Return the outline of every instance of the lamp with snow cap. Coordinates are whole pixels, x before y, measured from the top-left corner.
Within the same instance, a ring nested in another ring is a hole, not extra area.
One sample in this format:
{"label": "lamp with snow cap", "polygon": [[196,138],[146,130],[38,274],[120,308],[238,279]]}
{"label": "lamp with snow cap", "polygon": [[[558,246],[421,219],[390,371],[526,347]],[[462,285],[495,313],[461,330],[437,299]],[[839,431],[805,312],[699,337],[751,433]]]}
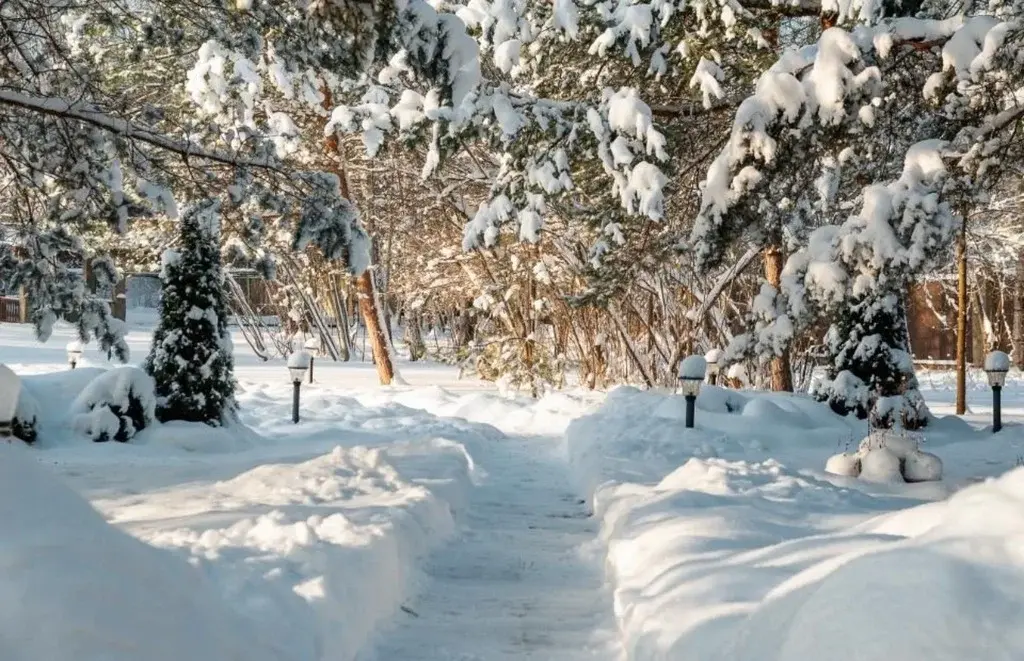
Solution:
{"label": "lamp with snow cap", "polygon": [[299,420],[300,390],[302,382],[311,362],[311,357],[306,351],[299,351],[294,353],[289,357],[287,365],[289,370],[293,385],[293,408],[292,415],[293,423],[297,424]]}
{"label": "lamp with snow cap", "polygon": [[13,434],[13,421],[17,408],[21,385],[19,377],[6,365],[0,365],[0,439],[9,440]]}
{"label": "lamp with snow cap", "polygon": [[993,433],[1000,431],[1002,427],[1001,420],[1001,391],[1011,364],[1010,357],[1003,351],[992,351],[985,357],[984,369],[988,378],[988,382],[993,391]]}
{"label": "lamp with snow cap", "polygon": [[308,374],[308,381],[311,385],[313,382],[313,377],[315,358],[320,350],[320,340],[314,336],[307,339],[304,343],[304,349],[310,354],[310,358]]}
{"label": "lamp with snow cap", "polygon": [[680,389],[686,400],[686,407],[685,428],[694,428],[695,402],[707,370],[707,362],[703,356],[689,356],[680,362],[679,373]]}
{"label": "lamp with snow cap", "polygon": [[83,346],[81,342],[77,341],[73,341],[68,343],[66,348],[68,360],[71,370],[75,369],[83,353]]}
{"label": "lamp with snow cap", "polygon": [[704,357],[707,365],[708,383],[711,385],[717,385],[717,379],[721,369],[722,350],[717,348],[713,348],[706,353]]}

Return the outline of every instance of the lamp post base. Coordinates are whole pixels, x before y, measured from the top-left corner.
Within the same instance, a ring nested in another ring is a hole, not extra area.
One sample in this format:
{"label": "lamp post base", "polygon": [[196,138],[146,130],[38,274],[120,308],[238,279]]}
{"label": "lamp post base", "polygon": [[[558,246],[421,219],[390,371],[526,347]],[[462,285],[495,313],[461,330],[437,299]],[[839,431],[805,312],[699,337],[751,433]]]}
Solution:
{"label": "lamp post base", "polygon": [[695,409],[696,395],[686,395],[685,398],[686,403],[685,426],[687,428],[693,428],[694,426]]}
{"label": "lamp post base", "polygon": [[1001,386],[992,386],[993,396],[993,433],[999,432],[1002,428],[1001,417]]}
{"label": "lamp post base", "polygon": [[292,415],[293,423],[296,424],[299,422],[299,413],[300,391],[301,384],[297,381],[293,383],[293,408]]}

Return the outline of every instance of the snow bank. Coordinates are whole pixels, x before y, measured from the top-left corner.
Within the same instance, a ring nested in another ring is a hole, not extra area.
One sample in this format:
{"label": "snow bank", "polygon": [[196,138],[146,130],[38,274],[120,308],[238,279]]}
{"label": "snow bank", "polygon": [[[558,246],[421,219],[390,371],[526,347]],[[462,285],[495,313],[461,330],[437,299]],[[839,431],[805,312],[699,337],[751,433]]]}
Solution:
{"label": "snow bank", "polygon": [[447,423],[455,423],[457,419],[490,426],[504,433],[513,434],[560,435],[573,420],[590,411],[604,398],[602,394],[583,390],[551,392],[536,400],[526,397],[507,397],[494,392],[482,392],[462,393],[439,387],[434,386],[409,389],[395,389],[371,391],[364,390],[353,395],[364,406],[377,406],[396,404],[440,417]]}
{"label": "snow bank", "polygon": [[456,508],[470,487],[473,469],[470,457],[460,444],[442,439],[399,443],[387,448],[336,448],[328,454],[301,463],[264,465],[214,485],[186,486],[136,497],[97,501],[97,506],[111,514],[113,521],[151,544],[173,550],[203,569],[210,581],[261,631],[289,650],[290,659],[353,659],[381,623],[391,618],[419,583],[418,560],[454,533]]}
{"label": "snow bank", "polygon": [[565,447],[578,487],[588,499],[600,485],[608,481],[654,483],[693,457],[748,458],[752,453],[765,458],[778,451],[807,457],[808,465],[821,466],[827,456],[859,435],[857,421],[837,416],[826,406],[804,396],[769,393],[741,392],[705,384],[698,395],[694,429],[684,429],[685,401],[681,396],[639,390],[629,387],[615,388],[592,414],[574,420],[566,429]]}
{"label": "snow bank", "polygon": [[195,569],[166,551],[155,549],[109,526],[91,506],[36,462],[29,450],[17,444],[0,443],[0,644],[4,661],[67,661],[71,659],[114,661],[179,661],[183,659],[245,659],[253,661],[295,659],[283,642],[246,623],[228,606],[220,593]]}
{"label": "snow bank", "polygon": [[[682,429],[680,398],[619,387],[594,414],[574,422],[567,430],[566,447],[585,495],[590,495],[607,555],[606,565],[614,596],[614,608],[628,658],[634,661],[855,661],[928,658],[937,661],[1024,658],[1024,636],[1015,624],[1024,610],[1024,556],[1016,550],[1024,536],[1024,468],[990,482],[967,487],[946,500],[946,484],[869,484],[816,471],[841,437],[861,427],[804,398],[777,394],[739,393],[740,405],[727,412],[700,410],[695,430]],[[938,420],[934,431],[944,453],[965,442],[965,427]],[[725,396],[705,387],[712,400]]]}
{"label": "snow bank", "polygon": [[1016,625],[1024,606],[1024,558],[1016,549],[1024,531],[1024,468],[995,482],[964,489],[947,502],[926,504],[893,514],[877,513],[907,504],[899,499],[874,497],[793,472],[774,461],[756,463],[693,459],[655,486],[625,484],[602,489],[595,500],[614,588],[615,609],[630,659],[762,661],[886,661],[893,658],[949,660],[1024,658],[1024,636]]}

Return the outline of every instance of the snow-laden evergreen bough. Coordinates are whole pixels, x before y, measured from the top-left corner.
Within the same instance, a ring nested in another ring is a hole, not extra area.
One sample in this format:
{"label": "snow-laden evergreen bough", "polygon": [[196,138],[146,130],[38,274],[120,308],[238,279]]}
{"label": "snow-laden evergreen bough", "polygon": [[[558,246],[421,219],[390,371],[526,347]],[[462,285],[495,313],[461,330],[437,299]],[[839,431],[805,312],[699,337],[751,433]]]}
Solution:
{"label": "snow-laden evergreen bough", "polygon": [[164,253],[162,276],[163,287],[160,305],[160,320],[145,367],[156,383],[156,417],[163,422],[175,420],[200,422],[215,426],[232,422],[235,417],[235,410],[232,344],[227,324],[227,313],[219,247],[219,201],[207,200],[188,209],[181,217],[181,248]]}
{"label": "snow-laden evergreen bough", "polygon": [[[790,254],[779,291],[766,283],[752,306],[754,330],[737,337],[730,349],[731,356],[776,356],[801,332],[823,317],[831,323],[825,339],[829,376],[816,393],[840,412],[852,411],[886,426],[899,422],[910,428],[925,424],[927,414],[914,380],[903,299],[911,281],[947,253],[963,216],[982,202],[1016,152],[1012,131],[1019,126],[1024,67],[1021,63],[1021,33],[1016,5],[1007,5],[992,15],[938,21],[900,19],[847,31],[836,28],[825,31],[816,47],[788,54],[760,78],[755,94],[740,105],[731,138],[707,174],[700,213],[690,238],[699,263],[714,264],[725,246],[740,240],[762,247],[782,244]],[[903,172],[893,182],[863,186],[863,180],[878,180],[879,140],[874,130],[888,112],[906,118],[892,142],[931,138],[906,147]],[[855,202],[861,211],[843,220],[842,213]],[[808,171],[817,168],[821,174],[813,180]]]}
{"label": "snow-laden evergreen bough", "polygon": [[70,416],[74,429],[96,442],[126,442],[133,438],[138,432],[152,424],[155,418],[156,403],[154,381],[144,370],[131,366],[127,366],[109,370],[98,376],[81,391],[71,405]]}

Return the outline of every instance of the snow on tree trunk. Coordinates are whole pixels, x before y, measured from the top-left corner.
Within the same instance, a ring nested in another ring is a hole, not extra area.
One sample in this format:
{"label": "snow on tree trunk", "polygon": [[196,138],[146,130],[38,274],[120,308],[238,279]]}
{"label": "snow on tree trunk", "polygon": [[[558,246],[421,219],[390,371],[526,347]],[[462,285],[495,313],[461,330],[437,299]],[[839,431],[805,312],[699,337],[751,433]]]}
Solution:
{"label": "snow on tree trunk", "polygon": [[155,379],[157,396],[156,415],[160,421],[180,420],[206,423],[213,426],[232,422],[235,412],[232,342],[227,327],[227,316],[219,244],[219,201],[206,200],[195,205],[184,214],[180,222],[181,252],[164,252],[161,276],[163,288],[160,306],[160,322],[155,332],[151,351],[144,368]]}

